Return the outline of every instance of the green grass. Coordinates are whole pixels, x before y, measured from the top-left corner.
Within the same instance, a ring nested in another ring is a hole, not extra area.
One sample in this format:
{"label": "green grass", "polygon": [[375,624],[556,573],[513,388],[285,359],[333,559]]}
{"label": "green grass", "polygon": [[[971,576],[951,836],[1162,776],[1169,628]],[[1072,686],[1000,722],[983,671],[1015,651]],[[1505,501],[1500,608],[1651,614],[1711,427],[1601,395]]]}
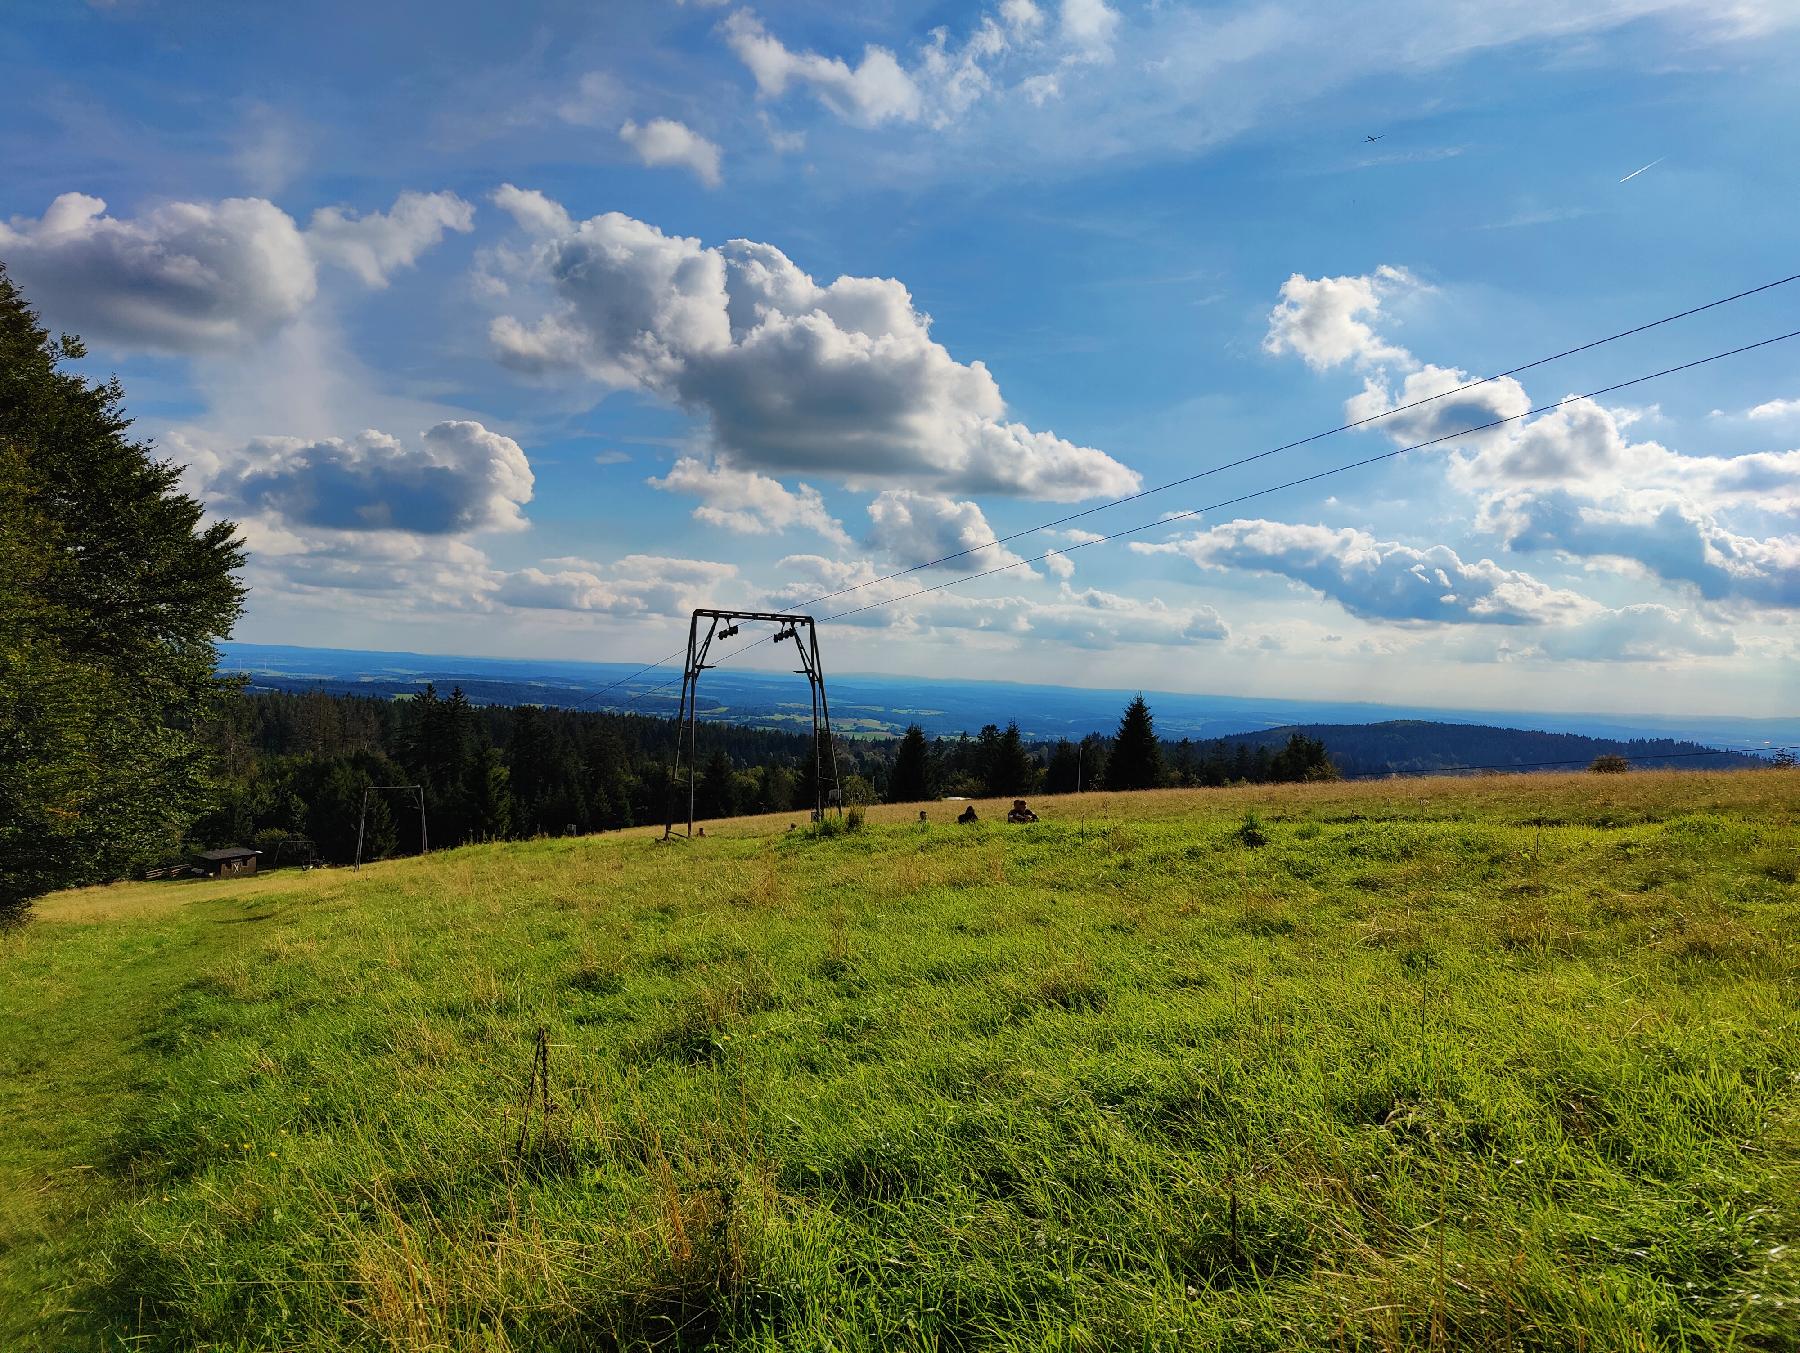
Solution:
{"label": "green grass", "polygon": [[[960,828],[878,808],[864,831],[822,839],[782,818],[709,826],[708,840],[664,846],[644,834],[468,849],[365,869],[65,893],[0,942],[0,1349],[318,1349],[1620,1348],[1793,1349],[1800,1340],[1800,894],[1793,777],[1760,773],[1403,782],[1043,800],[1037,826]],[[551,1111],[521,1109],[539,1027],[548,1029]]]}

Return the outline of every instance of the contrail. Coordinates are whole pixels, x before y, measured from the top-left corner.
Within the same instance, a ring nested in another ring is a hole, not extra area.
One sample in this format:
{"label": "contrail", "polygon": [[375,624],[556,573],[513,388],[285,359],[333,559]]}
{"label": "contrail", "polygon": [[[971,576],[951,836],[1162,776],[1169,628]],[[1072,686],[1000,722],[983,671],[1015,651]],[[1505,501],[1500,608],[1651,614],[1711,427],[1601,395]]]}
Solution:
{"label": "contrail", "polygon": [[1644,172],[1648,169],[1662,162],[1667,157],[1659,157],[1657,160],[1653,161],[1625,176],[1619,182],[1624,183]]}

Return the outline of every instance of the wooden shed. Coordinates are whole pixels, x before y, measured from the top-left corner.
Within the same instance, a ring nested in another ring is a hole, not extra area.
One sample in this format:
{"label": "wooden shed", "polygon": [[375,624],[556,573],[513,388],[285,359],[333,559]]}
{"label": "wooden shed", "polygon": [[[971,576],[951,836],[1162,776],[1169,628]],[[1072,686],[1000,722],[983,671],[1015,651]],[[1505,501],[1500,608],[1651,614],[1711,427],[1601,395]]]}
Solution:
{"label": "wooden shed", "polygon": [[260,852],[249,848],[234,846],[199,853],[195,858],[197,867],[204,875],[216,877],[256,874]]}

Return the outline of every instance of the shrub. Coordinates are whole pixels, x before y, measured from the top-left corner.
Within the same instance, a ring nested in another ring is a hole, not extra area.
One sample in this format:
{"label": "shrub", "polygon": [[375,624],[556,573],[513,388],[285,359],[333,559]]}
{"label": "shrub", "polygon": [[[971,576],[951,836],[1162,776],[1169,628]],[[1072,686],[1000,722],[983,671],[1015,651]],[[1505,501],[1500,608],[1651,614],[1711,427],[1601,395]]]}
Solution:
{"label": "shrub", "polygon": [[1630,770],[1630,763],[1624,756],[1613,754],[1605,754],[1595,758],[1589,768],[1590,773],[1601,774],[1618,774]]}
{"label": "shrub", "polygon": [[1268,844],[1269,837],[1264,824],[1254,810],[1249,810],[1234,834],[1245,845],[1253,848]]}

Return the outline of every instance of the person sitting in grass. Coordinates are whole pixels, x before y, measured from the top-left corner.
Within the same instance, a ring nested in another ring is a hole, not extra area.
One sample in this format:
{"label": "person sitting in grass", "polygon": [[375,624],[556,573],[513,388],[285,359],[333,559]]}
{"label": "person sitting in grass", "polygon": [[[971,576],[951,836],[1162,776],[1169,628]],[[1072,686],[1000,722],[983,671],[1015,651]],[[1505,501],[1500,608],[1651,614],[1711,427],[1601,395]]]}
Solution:
{"label": "person sitting in grass", "polygon": [[1008,823],[1033,823],[1039,820],[1038,815],[1028,807],[1026,801],[1022,799],[1015,799],[1007,817]]}
{"label": "person sitting in grass", "polygon": [[971,802],[955,820],[960,824],[974,824],[978,822],[978,817],[975,807]]}

